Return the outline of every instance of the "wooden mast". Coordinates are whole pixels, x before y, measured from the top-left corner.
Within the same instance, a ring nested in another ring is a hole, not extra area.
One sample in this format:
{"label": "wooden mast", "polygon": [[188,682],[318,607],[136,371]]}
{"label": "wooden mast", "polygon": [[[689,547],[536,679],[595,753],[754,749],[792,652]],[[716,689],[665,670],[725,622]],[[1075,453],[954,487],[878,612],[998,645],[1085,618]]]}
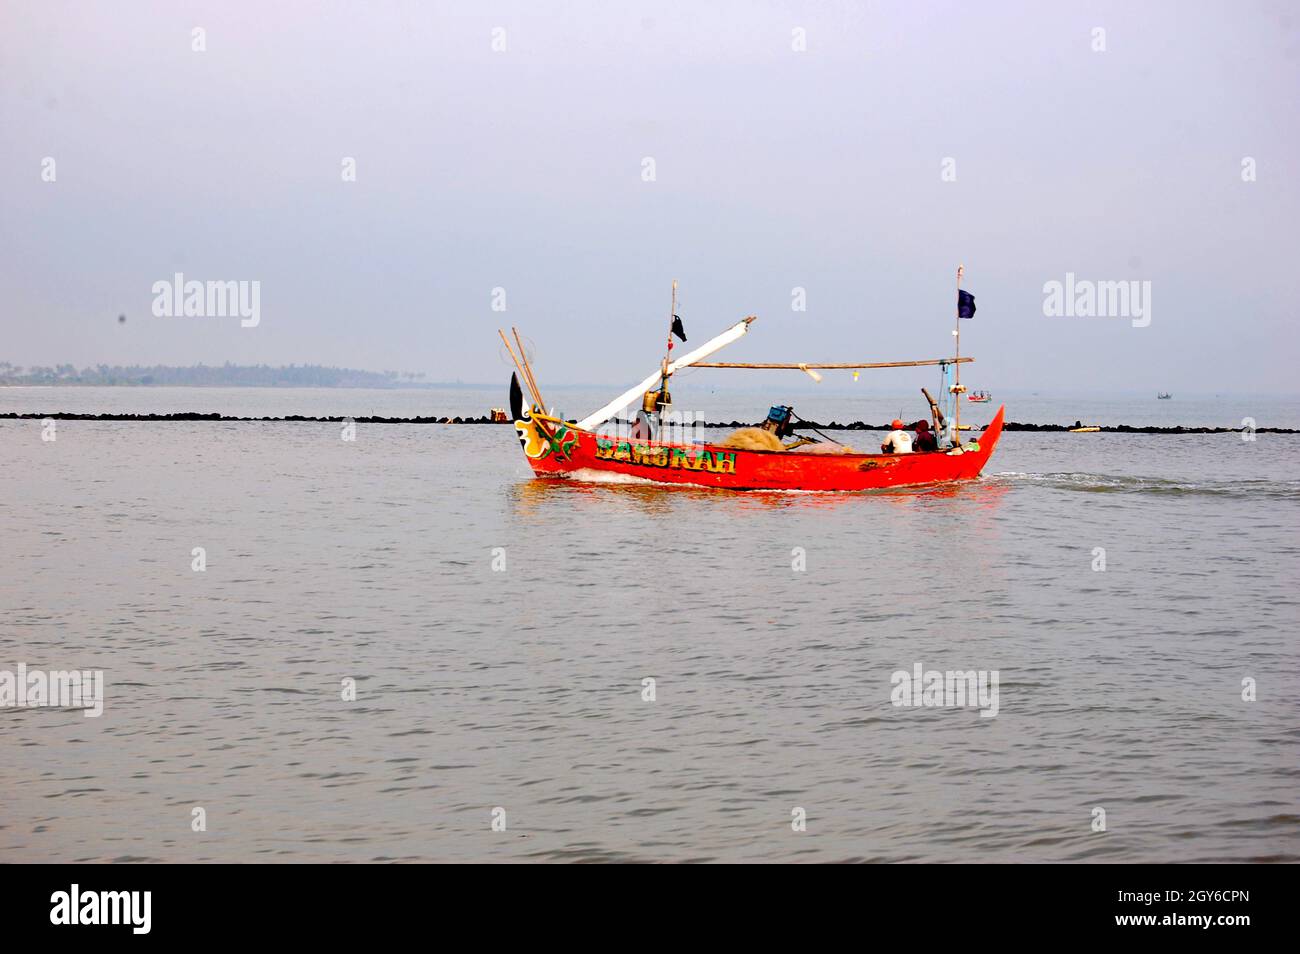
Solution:
{"label": "wooden mast", "polygon": [[540,402],[537,395],[533,392],[533,385],[529,377],[525,372],[523,366],[515,355],[514,351],[504,333],[505,332],[498,328],[498,333],[504,345],[507,349],[517,370],[519,380],[523,387],[528,389],[531,401],[534,406],[540,406]]}
{"label": "wooden mast", "polygon": [[540,390],[537,384],[527,357],[522,340],[516,328],[512,326],[512,332],[519,349],[519,358],[522,363],[523,371],[526,375],[529,386],[537,401],[537,406],[543,413],[547,410],[542,398]]}
{"label": "wooden mast", "polygon": [[546,413],[541,397],[527,361],[522,342],[516,329],[512,328],[521,354],[517,357],[503,331],[498,328],[498,333],[515,365],[523,386],[529,390],[534,411],[529,411],[529,417],[533,424],[547,440],[558,457],[564,457],[564,451],[556,438],[556,434],[547,428],[536,416],[534,412]]}

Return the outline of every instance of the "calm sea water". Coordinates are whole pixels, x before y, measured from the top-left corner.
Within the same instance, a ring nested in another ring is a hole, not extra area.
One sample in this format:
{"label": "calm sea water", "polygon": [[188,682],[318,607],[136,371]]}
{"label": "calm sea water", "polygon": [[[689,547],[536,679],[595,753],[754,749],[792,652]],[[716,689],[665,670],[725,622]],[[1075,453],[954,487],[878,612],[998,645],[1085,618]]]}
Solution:
{"label": "calm sea water", "polygon": [[[1005,435],[982,480],[950,488],[863,494],[744,494],[532,481],[509,427],[359,425],[352,443],[332,424],[58,422],[55,441],[43,441],[40,421],[0,421],[0,668],[104,669],[107,695],[101,719],[59,709],[1,709],[0,860],[328,861],[417,860],[1300,861],[1299,436]],[[404,392],[2,389],[0,411],[220,411],[230,414],[477,414],[505,399],[491,391]],[[1008,397],[1010,419],[1094,423],[1297,424],[1300,407],[1286,400]],[[999,713],[891,705],[892,673],[927,669],[999,671]],[[793,401],[805,417],[886,419],[919,403],[904,395],[870,395],[849,412],[814,393]],[[710,394],[704,413],[752,420],[783,395]],[[580,414],[604,393],[556,392]],[[206,550],[206,572],[192,571],[193,548]],[[207,831],[191,830],[194,808],[205,809]],[[356,701],[341,699],[343,679],[356,679]],[[1257,701],[1243,701],[1243,679],[1255,680]],[[796,808],[806,813],[806,831],[791,830]]]}

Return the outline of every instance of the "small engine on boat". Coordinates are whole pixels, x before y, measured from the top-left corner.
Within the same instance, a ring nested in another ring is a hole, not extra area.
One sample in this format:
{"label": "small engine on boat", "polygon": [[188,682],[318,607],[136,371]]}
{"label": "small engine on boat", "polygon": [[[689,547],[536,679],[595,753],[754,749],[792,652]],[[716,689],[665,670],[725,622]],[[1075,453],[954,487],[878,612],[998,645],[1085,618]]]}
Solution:
{"label": "small engine on boat", "polygon": [[643,395],[642,407],[645,412],[651,414],[661,411],[666,412],[671,406],[671,394],[664,388],[663,390],[647,390]]}
{"label": "small engine on boat", "polygon": [[793,423],[792,418],[793,408],[789,406],[773,406],[770,410],[767,418],[761,426],[762,429],[773,433],[777,438],[783,438],[790,435],[793,431]]}

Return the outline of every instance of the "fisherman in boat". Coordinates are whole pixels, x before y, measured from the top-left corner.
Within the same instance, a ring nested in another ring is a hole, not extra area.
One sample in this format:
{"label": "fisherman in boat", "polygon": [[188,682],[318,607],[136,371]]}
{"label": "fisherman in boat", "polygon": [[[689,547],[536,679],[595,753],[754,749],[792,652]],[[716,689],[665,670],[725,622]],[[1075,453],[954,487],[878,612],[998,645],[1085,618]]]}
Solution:
{"label": "fisherman in boat", "polygon": [[898,418],[891,422],[891,430],[880,447],[883,454],[900,454],[913,452],[911,435],[904,429],[904,422]]}
{"label": "fisherman in boat", "polygon": [[931,430],[928,422],[924,419],[919,419],[914,426],[916,435],[912,443],[912,451],[917,452],[929,452],[938,450],[938,442],[935,434]]}
{"label": "fisherman in boat", "polygon": [[643,394],[642,407],[637,413],[632,425],[630,436],[633,440],[653,440],[655,436],[654,415],[658,412],[661,402],[662,387],[660,390],[648,390]]}

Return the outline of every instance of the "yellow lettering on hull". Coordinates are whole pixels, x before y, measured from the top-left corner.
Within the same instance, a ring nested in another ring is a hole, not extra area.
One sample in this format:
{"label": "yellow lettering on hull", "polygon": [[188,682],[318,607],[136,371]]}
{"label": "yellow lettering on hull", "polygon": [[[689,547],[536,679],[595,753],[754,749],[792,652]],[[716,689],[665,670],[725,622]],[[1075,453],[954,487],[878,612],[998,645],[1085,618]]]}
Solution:
{"label": "yellow lettering on hull", "polygon": [[596,442],[595,455],[597,459],[621,462],[643,467],[670,468],[721,474],[734,474],[736,470],[736,454],[718,451],[699,450],[693,454],[681,447],[653,447],[598,438]]}

